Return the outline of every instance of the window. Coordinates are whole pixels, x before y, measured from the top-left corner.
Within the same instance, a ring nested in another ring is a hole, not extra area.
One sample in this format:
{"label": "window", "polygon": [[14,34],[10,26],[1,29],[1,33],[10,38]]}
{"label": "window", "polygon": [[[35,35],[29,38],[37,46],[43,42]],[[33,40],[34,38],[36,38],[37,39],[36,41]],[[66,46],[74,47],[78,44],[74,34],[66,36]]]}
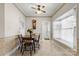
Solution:
{"label": "window", "polygon": [[74,35],[76,32],[76,16],[75,18],[76,14],[75,16],[75,10],[73,9],[69,11],[58,18],[53,22],[53,38],[67,45],[72,48],[74,48],[74,40],[76,35]]}

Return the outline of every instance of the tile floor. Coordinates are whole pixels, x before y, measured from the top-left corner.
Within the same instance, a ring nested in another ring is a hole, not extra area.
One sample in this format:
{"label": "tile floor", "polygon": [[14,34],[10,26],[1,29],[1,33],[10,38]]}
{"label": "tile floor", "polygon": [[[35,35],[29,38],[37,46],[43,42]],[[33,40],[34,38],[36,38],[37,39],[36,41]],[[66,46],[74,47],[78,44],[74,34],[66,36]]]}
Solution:
{"label": "tile floor", "polygon": [[[60,46],[55,42],[52,40],[40,40],[40,49],[39,50],[37,49],[36,53],[32,55],[35,56],[73,56],[73,54],[69,52],[65,49]],[[21,53],[18,51],[16,51],[15,54],[12,54],[16,56],[21,56]],[[25,52],[24,55],[24,56],[28,56],[29,54],[29,52]]]}

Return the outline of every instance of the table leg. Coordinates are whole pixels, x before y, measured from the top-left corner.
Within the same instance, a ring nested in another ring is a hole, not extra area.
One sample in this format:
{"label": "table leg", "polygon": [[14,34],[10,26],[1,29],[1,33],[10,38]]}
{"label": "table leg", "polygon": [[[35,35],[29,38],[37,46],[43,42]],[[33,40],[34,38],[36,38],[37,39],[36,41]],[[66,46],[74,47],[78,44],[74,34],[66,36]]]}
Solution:
{"label": "table leg", "polygon": [[33,44],[34,44],[34,54],[36,52],[35,45],[35,40]]}

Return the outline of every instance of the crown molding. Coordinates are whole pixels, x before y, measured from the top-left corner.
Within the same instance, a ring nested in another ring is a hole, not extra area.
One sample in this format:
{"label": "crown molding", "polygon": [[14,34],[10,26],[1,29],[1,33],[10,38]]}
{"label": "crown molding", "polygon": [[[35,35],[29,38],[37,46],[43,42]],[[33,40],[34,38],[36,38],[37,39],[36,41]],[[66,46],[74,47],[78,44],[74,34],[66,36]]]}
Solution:
{"label": "crown molding", "polygon": [[26,16],[16,5],[15,3],[12,3],[23,15]]}
{"label": "crown molding", "polygon": [[56,16],[56,13],[67,3],[63,3],[60,7],[60,8],[57,9],[52,16],[52,18],[55,14]]}

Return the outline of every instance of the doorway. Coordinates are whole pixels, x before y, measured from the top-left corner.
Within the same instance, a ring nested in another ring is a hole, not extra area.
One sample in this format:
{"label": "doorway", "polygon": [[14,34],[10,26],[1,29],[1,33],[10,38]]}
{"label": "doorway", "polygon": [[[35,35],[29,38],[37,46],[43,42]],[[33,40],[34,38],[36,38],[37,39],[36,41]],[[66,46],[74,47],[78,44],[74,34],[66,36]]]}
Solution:
{"label": "doorway", "polygon": [[42,39],[44,39],[49,40],[50,38],[50,21],[43,21],[42,24]]}

